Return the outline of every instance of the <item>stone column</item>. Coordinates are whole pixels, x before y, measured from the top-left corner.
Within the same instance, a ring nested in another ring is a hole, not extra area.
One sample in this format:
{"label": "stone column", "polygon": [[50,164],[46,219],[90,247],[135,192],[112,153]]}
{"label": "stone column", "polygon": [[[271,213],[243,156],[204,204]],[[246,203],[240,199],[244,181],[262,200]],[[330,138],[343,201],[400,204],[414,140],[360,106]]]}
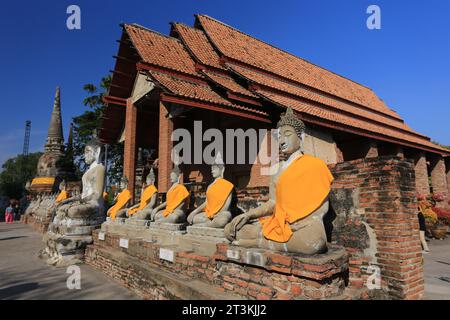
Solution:
{"label": "stone column", "polygon": [[170,173],[173,167],[173,164],[171,158],[172,147],[173,145],[171,138],[173,130],[173,124],[172,120],[168,117],[169,113],[167,108],[162,101],[160,102],[159,109],[159,136],[158,167],[158,191],[162,193],[166,192],[169,188],[170,180],[169,182]]}
{"label": "stone column", "polygon": [[132,195],[134,203],[135,185],[136,159],[136,139],[137,117],[137,110],[133,103],[130,97],[127,101],[126,111],[125,128],[124,155],[124,174],[128,179],[128,188]]}
{"label": "stone column", "polygon": [[434,194],[440,194],[444,195],[444,201],[439,202],[435,205],[438,207],[445,207],[447,203],[448,199],[448,194],[447,177],[444,159],[441,155],[435,156],[431,159],[431,182]]}
{"label": "stone column", "polygon": [[[445,159],[446,166],[446,170],[447,184],[449,197],[450,199],[450,158],[448,155]],[[450,205],[447,206],[450,207]]]}
{"label": "stone column", "polygon": [[368,146],[367,153],[366,152],[365,158],[374,158],[378,157],[378,150],[377,143],[374,141],[370,141]]}
{"label": "stone column", "polygon": [[424,195],[428,195],[430,192],[430,188],[428,178],[427,162],[425,154],[422,151],[415,156],[414,160],[415,166],[414,171],[415,169],[415,176],[416,190],[417,194]]}

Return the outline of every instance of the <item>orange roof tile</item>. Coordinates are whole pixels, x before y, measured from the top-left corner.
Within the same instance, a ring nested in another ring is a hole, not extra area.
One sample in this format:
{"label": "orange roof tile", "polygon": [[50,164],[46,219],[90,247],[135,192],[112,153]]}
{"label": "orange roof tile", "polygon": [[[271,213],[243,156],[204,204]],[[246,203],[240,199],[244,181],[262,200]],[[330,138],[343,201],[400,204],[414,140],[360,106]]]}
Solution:
{"label": "orange roof tile", "polygon": [[188,74],[197,75],[194,62],[182,43],[178,39],[166,36],[137,25],[132,24],[132,25],[129,24],[124,26],[124,27],[137,51],[145,63],[147,63],[163,67]]}
{"label": "orange roof tile", "polygon": [[219,56],[210,43],[207,38],[203,31],[185,25],[180,23],[173,23],[172,25],[173,29],[177,32],[181,40],[192,54],[197,61],[205,65],[220,69],[226,69],[220,64],[220,60]]}
{"label": "orange roof tile", "polygon": [[227,64],[233,71],[252,82],[284,92],[328,106],[341,110],[344,112],[353,114],[356,117],[362,117],[369,122],[377,122],[382,126],[390,126],[400,130],[405,131],[410,134],[419,136],[421,138],[428,138],[410,129],[402,120],[389,117],[382,113],[376,111],[372,109],[350,103],[345,100],[340,100],[336,99],[331,96],[319,91],[314,92],[310,89],[288,82],[279,80],[276,78],[265,75],[265,74],[232,64]]}
{"label": "orange roof tile", "polygon": [[376,124],[367,122],[342,113],[338,111],[319,108],[315,105],[305,102],[301,102],[293,98],[262,89],[256,89],[255,91],[267,100],[284,107],[291,107],[298,112],[340,124],[344,126],[349,126],[357,129],[371,132],[384,137],[392,138],[402,144],[408,143],[412,143],[416,145],[422,145],[434,149],[438,149],[447,153],[448,151],[441,147],[434,144],[426,139],[400,132],[394,129],[386,128]]}
{"label": "orange roof tile", "polygon": [[225,56],[285,78],[306,85],[359,104],[366,106],[395,117],[399,118],[398,114],[386,106],[383,101],[379,99],[371,89],[345,78],[268,44],[246,34],[219,21],[205,15],[195,15],[208,37],[219,52]]}
{"label": "orange roof tile", "polygon": [[149,75],[166,90],[170,93],[181,97],[188,98],[204,102],[208,102],[213,104],[226,106],[266,116],[266,112],[256,109],[235,104],[223,98],[218,94],[212,90],[210,86],[205,84],[197,83],[181,79],[165,74],[153,71],[148,71]]}
{"label": "orange roof tile", "polygon": [[255,94],[238,84],[232,77],[224,75],[218,74],[214,72],[203,70],[202,72],[206,77],[206,78],[211,80],[215,83],[234,93],[235,93],[247,96],[253,98],[258,98]]}

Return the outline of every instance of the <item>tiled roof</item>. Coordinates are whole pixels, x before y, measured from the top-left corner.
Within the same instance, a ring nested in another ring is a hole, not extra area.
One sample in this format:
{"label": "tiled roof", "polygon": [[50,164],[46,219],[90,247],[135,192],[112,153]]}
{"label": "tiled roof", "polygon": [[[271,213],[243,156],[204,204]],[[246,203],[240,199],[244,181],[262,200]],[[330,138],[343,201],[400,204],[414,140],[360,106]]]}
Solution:
{"label": "tiled roof", "polygon": [[422,138],[428,138],[417,133],[404,124],[402,120],[391,118],[380,112],[376,112],[372,109],[352,104],[344,100],[342,101],[331,97],[318,91],[316,92],[298,85],[280,80],[276,78],[265,75],[262,73],[239,66],[231,64],[228,64],[231,70],[254,83],[255,83],[293,95],[297,97],[307,99],[321,104],[325,106],[330,106],[344,112],[352,114],[356,117],[361,117],[370,122],[376,121],[382,126],[390,126],[407,132],[412,135],[416,135]]}
{"label": "tiled roof", "polygon": [[288,79],[301,83],[328,93],[371,108],[390,115],[394,117],[399,117],[397,113],[388,108],[376,95],[372,90],[368,88],[304,60],[261,41],[227,25],[205,15],[196,15],[197,18],[209,38],[218,50],[225,56],[245,63]]}
{"label": "tiled roof", "polygon": [[129,24],[124,26],[134,46],[145,63],[146,63],[193,75],[197,75],[194,62],[184,46],[178,39],[166,36],[134,24]]}
{"label": "tiled roof", "polygon": [[[425,150],[432,150],[448,154],[448,151],[432,143],[429,138],[416,132],[406,125],[398,114],[386,106],[371,89],[340,76],[254,38],[207,16],[197,15],[196,29],[176,22],[172,24],[171,36],[166,36],[137,25],[125,25],[124,29],[145,65],[154,66],[147,71],[152,78],[167,94],[262,115],[267,118],[270,114],[270,106],[274,104],[284,107],[292,107],[299,112],[310,117],[312,122],[318,119],[338,124],[342,128],[354,128],[353,132],[365,135],[368,131],[375,138],[382,139],[387,136],[391,141],[406,145],[423,146]],[[226,90],[226,94],[216,88],[219,87]]]}
{"label": "tiled roof", "polygon": [[173,23],[172,26],[174,30],[178,33],[183,43],[185,43],[187,47],[193,55],[199,62],[205,65],[220,69],[226,69],[220,64],[220,60],[219,56],[210,43],[207,38],[203,31],[185,25],[180,23]]}
{"label": "tiled roof", "polygon": [[232,77],[215,73],[210,71],[205,70],[201,72],[209,79],[228,90],[234,93],[240,94],[249,97],[253,98],[257,98],[257,96],[253,93],[237,83]]}
{"label": "tiled roof", "polygon": [[217,105],[221,105],[255,113],[262,115],[267,115],[267,113],[259,110],[235,104],[226,99],[225,99],[211,89],[209,85],[189,81],[165,74],[152,71],[148,71],[150,77],[171,94],[178,96],[192,99]]}
{"label": "tiled roof", "polygon": [[257,93],[276,104],[285,107],[291,107],[298,112],[330,121],[344,126],[348,126],[366,131],[376,133],[388,137],[393,137],[411,143],[445,151],[444,149],[423,138],[415,137],[398,131],[393,129],[383,127],[379,125],[360,120],[334,110],[326,110],[309,103],[301,102],[293,98],[262,89],[256,89]]}

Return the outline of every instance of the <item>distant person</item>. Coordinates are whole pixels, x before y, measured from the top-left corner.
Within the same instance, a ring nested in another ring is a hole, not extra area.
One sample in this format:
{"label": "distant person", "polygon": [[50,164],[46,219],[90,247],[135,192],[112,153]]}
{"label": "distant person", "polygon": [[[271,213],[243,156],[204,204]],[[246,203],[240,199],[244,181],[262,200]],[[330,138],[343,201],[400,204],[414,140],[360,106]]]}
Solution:
{"label": "distant person", "polygon": [[14,220],[18,221],[19,219],[20,221],[20,207],[18,203],[16,203],[14,207]]}
{"label": "distant person", "polygon": [[423,253],[427,253],[430,251],[427,244],[425,237],[426,227],[425,218],[421,210],[420,209],[418,213],[419,227],[419,232],[421,244],[423,249]]}
{"label": "distant person", "polygon": [[5,222],[8,223],[12,224],[14,220],[14,209],[11,203],[6,209],[5,212]]}

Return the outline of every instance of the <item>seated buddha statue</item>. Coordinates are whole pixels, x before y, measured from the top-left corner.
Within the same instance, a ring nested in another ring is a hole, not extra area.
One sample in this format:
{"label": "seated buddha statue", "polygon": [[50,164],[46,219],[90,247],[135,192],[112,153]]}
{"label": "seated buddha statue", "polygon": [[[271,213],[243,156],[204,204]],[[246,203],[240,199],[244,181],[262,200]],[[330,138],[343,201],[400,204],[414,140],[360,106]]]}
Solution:
{"label": "seated buddha statue", "polygon": [[100,162],[101,150],[101,144],[95,138],[86,144],[84,157],[85,163],[89,166],[87,171],[82,175],[82,192],[59,202],[56,209],[56,213],[58,220],[64,217],[73,218],[84,218],[93,214],[104,214],[103,207],[104,209],[103,195],[105,171],[105,166]]}
{"label": "seated buddha statue", "polygon": [[215,228],[223,228],[231,221],[232,215],[229,209],[231,204],[232,197],[232,193],[234,186],[232,183],[224,179],[225,166],[219,153],[211,167],[212,176],[214,180],[208,187],[206,193],[206,201],[191,212],[187,219],[188,223],[192,225]]}
{"label": "seated buddha statue", "polygon": [[60,183],[59,188],[60,191],[55,201],[56,203],[60,203],[62,201],[67,199],[68,197],[68,193],[66,189],[66,181],[64,180]]}
{"label": "seated buddha statue", "polygon": [[189,197],[189,193],[185,186],[180,182],[181,173],[178,167],[179,166],[175,166],[170,175],[170,180],[172,184],[167,193],[166,197],[166,201],[155,208],[152,212],[151,217],[151,221],[169,223],[182,223],[186,221],[186,213],[185,213],[187,202]]}
{"label": "seated buddha statue", "polygon": [[140,202],[134,206],[128,209],[127,216],[133,219],[146,220],[150,220],[151,214],[154,208],[157,201],[158,191],[154,184],[155,182],[155,176],[154,172],[152,168],[146,178],[145,184],[142,192]]}
{"label": "seated buddha statue", "polygon": [[296,253],[309,254],[324,253],[327,249],[327,239],[323,219],[329,208],[329,202],[328,197],[333,177],[324,161],[318,158],[303,153],[303,143],[305,132],[305,124],[295,116],[290,108],[281,117],[278,123],[280,151],[285,155],[287,160],[280,162],[273,172],[269,188],[269,200],[260,206],[236,217],[226,226],[224,231],[227,238],[235,245]]}
{"label": "seated buddha statue", "polygon": [[112,207],[108,209],[107,214],[113,221],[116,218],[126,218],[127,208],[132,198],[131,193],[128,189],[128,180],[124,175],[120,181],[119,185],[120,191],[114,199],[115,203]]}

